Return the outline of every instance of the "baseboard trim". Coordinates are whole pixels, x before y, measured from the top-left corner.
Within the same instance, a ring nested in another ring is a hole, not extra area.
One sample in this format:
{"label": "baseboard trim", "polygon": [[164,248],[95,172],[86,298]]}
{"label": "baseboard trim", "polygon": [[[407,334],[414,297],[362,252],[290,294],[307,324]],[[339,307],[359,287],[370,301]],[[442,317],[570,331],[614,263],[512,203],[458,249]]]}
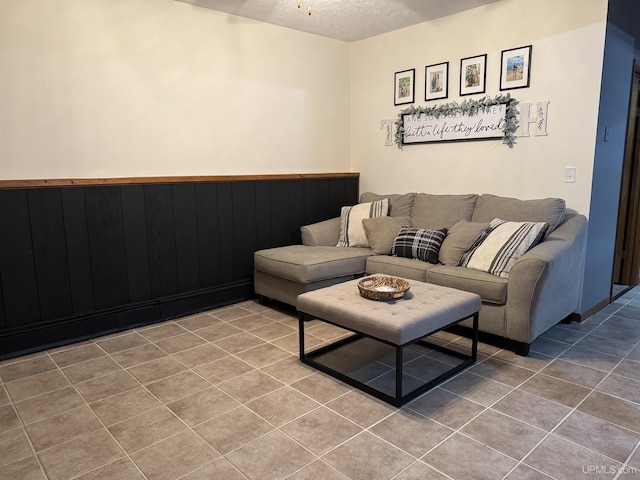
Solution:
{"label": "baseboard trim", "polygon": [[571,321],[575,321],[580,323],[584,321],[591,316],[595,314],[607,306],[611,303],[611,298],[607,297],[596,304],[584,312],[571,314],[568,318],[571,317]]}
{"label": "baseboard trim", "polygon": [[241,281],[171,296],[150,301],[116,307],[63,318],[52,321],[4,330],[0,332],[0,360],[11,358],[73,343],[129,329],[185,316],[245,300],[253,297],[253,280],[249,279]]}

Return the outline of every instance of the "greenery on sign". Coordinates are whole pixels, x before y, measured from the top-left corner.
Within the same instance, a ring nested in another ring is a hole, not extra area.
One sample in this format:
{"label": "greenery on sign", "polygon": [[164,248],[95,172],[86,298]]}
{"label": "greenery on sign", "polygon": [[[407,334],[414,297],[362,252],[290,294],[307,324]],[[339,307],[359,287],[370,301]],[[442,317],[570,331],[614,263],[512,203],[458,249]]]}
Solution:
{"label": "greenery on sign", "polygon": [[438,118],[442,116],[454,116],[458,114],[468,116],[472,116],[481,111],[485,112],[487,108],[502,104],[506,105],[505,122],[503,142],[512,148],[516,141],[515,131],[518,125],[518,111],[517,106],[519,102],[508,93],[504,95],[498,95],[493,98],[486,96],[478,100],[468,99],[459,104],[456,101],[430,107],[421,107],[411,106],[399,112],[398,117],[395,123],[396,128],[395,135],[395,142],[398,148],[402,149],[402,142],[404,133],[403,116],[408,114],[420,116],[424,115]]}

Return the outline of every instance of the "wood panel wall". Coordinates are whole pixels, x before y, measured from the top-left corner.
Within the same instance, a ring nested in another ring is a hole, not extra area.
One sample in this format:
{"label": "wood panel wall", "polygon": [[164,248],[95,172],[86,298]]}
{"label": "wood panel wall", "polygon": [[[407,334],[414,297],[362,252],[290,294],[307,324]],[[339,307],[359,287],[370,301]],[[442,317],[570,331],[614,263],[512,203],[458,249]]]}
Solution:
{"label": "wood panel wall", "polygon": [[89,181],[0,182],[0,289],[0,359],[135,326],[177,317],[253,297],[253,251],[300,242],[299,226],[338,216],[341,206],[356,203],[358,196],[358,174],[330,174],[265,177],[230,177],[170,179],[96,181],[93,185]]}

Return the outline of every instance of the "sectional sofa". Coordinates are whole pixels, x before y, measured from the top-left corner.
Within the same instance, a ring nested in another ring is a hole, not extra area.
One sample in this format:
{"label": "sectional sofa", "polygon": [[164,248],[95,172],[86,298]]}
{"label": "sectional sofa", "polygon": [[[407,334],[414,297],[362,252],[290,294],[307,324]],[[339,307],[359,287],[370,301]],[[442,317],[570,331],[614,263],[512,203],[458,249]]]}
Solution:
{"label": "sectional sofa", "polygon": [[[522,200],[486,194],[446,195],[415,193],[382,195],[363,193],[357,206],[344,206],[340,217],[301,227],[302,245],[292,245],[258,251],[254,254],[255,293],[263,299],[273,299],[295,306],[297,296],[301,293],[369,274],[388,274],[477,293],[482,297],[479,326],[485,340],[505,346],[522,355],[527,355],[530,343],[549,328],[577,312],[580,298],[588,220],[583,215],[567,212],[564,200],[555,198]],[[530,238],[515,247],[521,249],[498,268],[494,267],[518,236],[516,244],[521,241],[520,235]],[[515,229],[506,234],[500,232],[507,227]],[[426,248],[419,238],[427,238]]]}

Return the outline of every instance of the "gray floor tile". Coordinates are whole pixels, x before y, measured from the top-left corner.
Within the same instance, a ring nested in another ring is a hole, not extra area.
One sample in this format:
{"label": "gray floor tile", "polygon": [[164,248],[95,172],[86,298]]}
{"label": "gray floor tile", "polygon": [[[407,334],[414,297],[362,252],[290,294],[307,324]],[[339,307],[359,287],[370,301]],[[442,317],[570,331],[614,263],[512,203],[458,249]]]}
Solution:
{"label": "gray floor tile", "polygon": [[364,432],[323,456],[323,459],[350,479],[356,479],[391,478],[415,461],[412,457],[380,439],[366,432]]}
{"label": "gray floor tile", "polygon": [[485,407],[440,388],[436,388],[407,405],[408,408],[434,420],[453,429],[458,429],[486,408]]}
{"label": "gray floor tile", "polygon": [[557,435],[601,453],[624,463],[640,440],[640,434],[628,430],[601,419],[579,411],[575,411],[553,432]]}
{"label": "gray floor tile", "polygon": [[483,412],[459,431],[464,434],[519,461],[546,435],[544,431],[496,411],[490,409]]}
{"label": "gray floor tile", "polygon": [[448,381],[441,386],[443,389],[447,390],[467,399],[485,406],[489,406],[513,390],[512,388],[504,384],[493,381],[470,372],[463,372],[463,373]]}
{"label": "gray floor tile", "polygon": [[454,433],[450,428],[446,427],[408,409],[400,410],[386,418],[368,430],[378,436],[413,456],[419,458],[428,451]]}
{"label": "gray floor tile", "polygon": [[[525,460],[526,464],[557,479],[595,478],[602,479],[610,479],[614,477],[616,470],[621,464],[609,458],[564,439],[550,434]],[[599,467],[603,470],[594,470]]]}
{"label": "gray floor tile", "polygon": [[455,434],[422,458],[425,463],[454,478],[473,480],[493,480],[497,478],[501,478],[517,464],[515,460],[476,441],[459,434]]}
{"label": "gray floor tile", "polygon": [[216,451],[201,438],[192,431],[187,431],[169,438],[131,455],[132,459],[149,480],[172,480],[177,479],[206,465],[219,458],[220,454]]}
{"label": "gray floor tile", "polygon": [[518,388],[519,389],[542,397],[570,407],[574,407],[588,395],[590,390],[584,387],[542,374],[537,374]]}
{"label": "gray floor tile", "polygon": [[289,387],[284,387],[250,402],[246,404],[247,407],[275,426],[280,426],[306,414],[312,410],[318,408],[320,404],[308,397]]}
{"label": "gray floor tile", "polygon": [[281,427],[281,430],[316,455],[321,455],[349,439],[362,431],[361,427],[330,410],[325,407],[320,407]]}
{"label": "gray floor tile", "polygon": [[504,398],[491,407],[491,408],[506,414],[530,424],[546,431],[551,431],[567,415],[571,412],[571,408],[545,399],[536,395],[519,390],[515,390]]}
{"label": "gray floor tile", "polygon": [[284,478],[316,459],[313,455],[280,432],[274,432],[255,441],[228,455],[227,459],[251,480],[275,480]]}
{"label": "gray floor tile", "polygon": [[219,453],[226,454],[243,446],[261,436],[273,431],[274,427],[266,421],[245,407],[239,407],[216,417],[194,428],[196,432],[216,449]]}

